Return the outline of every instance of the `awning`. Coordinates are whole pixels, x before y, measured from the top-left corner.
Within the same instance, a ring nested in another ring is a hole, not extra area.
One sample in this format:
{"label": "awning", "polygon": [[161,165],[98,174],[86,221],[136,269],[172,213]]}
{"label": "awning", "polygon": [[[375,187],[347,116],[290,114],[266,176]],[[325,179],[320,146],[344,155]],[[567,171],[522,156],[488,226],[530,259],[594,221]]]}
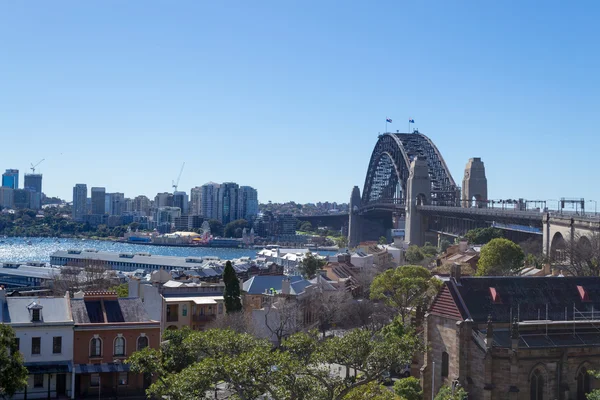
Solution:
{"label": "awning", "polygon": [[42,362],[24,363],[24,365],[28,371],[31,375],[47,374],[66,373],[70,373],[72,370],[71,362],[66,361],[64,362]]}
{"label": "awning", "polygon": [[222,300],[224,296],[203,296],[193,297],[165,297],[165,301],[168,303],[193,302],[197,305],[204,305],[217,304],[217,300]]}
{"label": "awning", "polygon": [[75,364],[75,374],[91,374],[98,373],[121,372],[129,372],[129,365],[122,363],[103,363],[101,364]]}

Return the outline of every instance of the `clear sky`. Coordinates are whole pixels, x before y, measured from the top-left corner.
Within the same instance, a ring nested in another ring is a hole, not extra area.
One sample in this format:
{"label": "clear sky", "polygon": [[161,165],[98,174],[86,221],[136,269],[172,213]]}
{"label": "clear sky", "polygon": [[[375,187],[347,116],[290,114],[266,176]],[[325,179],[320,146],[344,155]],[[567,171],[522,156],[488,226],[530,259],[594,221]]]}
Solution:
{"label": "clear sky", "polygon": [[74,183],[83,183],[132,196],[172,190],[171,183],[185,160],[180,191],[211,181],[233,181],[258,188],[260,201],[348,201],[353,185],[363,186],[368,162],[379,132],[384,130],[386,116],[393,119],[390,130],[406,131],[408,118],[437,144],[458,184],[468,157],[482,157],[486,167],[490,198],[556,199],[563,196],[600,200],[598,180],[600,101],[600,2],[518,1],[273,1],[59,1],[50,1],[0,1],[0,169],[17,168],[25,172],[31,163],[45,158],[39,169],[44,175],[44,193],[71,200]]}

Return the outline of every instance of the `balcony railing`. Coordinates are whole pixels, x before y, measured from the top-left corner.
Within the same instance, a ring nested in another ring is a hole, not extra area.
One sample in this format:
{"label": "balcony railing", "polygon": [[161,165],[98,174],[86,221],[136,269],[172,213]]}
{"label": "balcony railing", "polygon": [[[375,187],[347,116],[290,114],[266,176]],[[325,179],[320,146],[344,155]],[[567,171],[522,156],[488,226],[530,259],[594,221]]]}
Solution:
{"label": "balcony railing", "polygon": [[166,322],[178,322],[178,315],[168,315],[166,320],[168,321]]}
{"label": "balcony railing", "polygon": [[201,322],[212,321],[216,319],[216,315],[194,315],[193,314],[192,319],[194,322]]}

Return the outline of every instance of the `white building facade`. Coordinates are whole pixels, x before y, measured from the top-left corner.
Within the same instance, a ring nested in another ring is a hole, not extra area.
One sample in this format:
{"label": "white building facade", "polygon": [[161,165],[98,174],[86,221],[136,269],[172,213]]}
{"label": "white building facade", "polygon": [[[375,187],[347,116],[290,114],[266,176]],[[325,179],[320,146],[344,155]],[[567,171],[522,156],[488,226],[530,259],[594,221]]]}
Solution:
{"label": "white building facade", "polygon": [[13,399],[35,399],[65,397],[74,398],[73,391],[74,380],[73,375],[73,329],[74,325],[69,306],[68,293],[63,297],[6,297],[6,291],[0,288],[0,320],[14,329],[18,343],[19,351],[23,354],[25,365],[29,371],[26,389],[14,395]]}

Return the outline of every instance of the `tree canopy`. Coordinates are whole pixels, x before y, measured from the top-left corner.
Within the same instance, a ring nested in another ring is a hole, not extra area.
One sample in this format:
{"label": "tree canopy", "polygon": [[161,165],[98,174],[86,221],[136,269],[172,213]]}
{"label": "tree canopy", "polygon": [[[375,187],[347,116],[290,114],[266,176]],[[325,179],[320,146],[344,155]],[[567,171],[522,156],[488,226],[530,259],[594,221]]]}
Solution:
{"label": "tree canopy", "polygon": [[463,400],[467,399],[468,393],[461,387],[456,388],[454,391],[448,386],[442,386],[437,395],[435,396],[435,400]]}
{"label": "tree canopy", "polygon": [[483,245],[488,243],[493,239],[503,237],[503,233],[501,229],[490,227],[484,228],[476,228],[469,231],[465,234],[465,238],[467,239],[470,244],[476,244]]}
{"label": "tree canopy", "polygon": [[500,276],[511,275],[518,272],[523,266],[525,256],[521,247],[508,239],[500,238],[493,239],[482,247],[479,260],[477,266],[477,276]]}
{"label": "tree canopy", "polygon": [[310,279],[314,278],[316,274],[317,270],[324,266],[326,262],[318,257],[311,253],[307,253],[299,265],[298,268],[303,277]]}
{"label": "tree canopy", "polygon": [[0,324],[0,397],[12,397],[18,391],[26,387],[28,371],[23,364],[23,356],[19,351],[16,343],[14,330],[8,325],[4,324]]}
{"label": "tree canopy", "polygon": [[227,261],[223,273],[223,280],[225,285],[224,294],[224,302],[227,313],[237,312],[242,310],[240,287],[239,281],[231,263],[231,261]]}
{"label": "tree canopy", "polygon": [[243,233],[243,229],[249,227],[248,221],[244,219],[238,219],[227,224],[224,229],[224,236],[226,237],[241,238]]}
{"label": "tree canopy", "polygon": [[[347,397],[355,389],[377,381],[396,360],[409,363],[415,351],[423,348],[416,335],[405,335],[401,337],[388,337],[362,329],[351,330],[343,337],[336,337],[323,341],[318,341],[316,333],[297,333],[284,340],[280,347],[274,350],[269,342],[249,335],[228,330],[213,329],[205,331],[193,331],[185,329],[180,331],[165,331],[165,340],[160,349],[146,348],[133,354],[127,361],[132,372],[151,374],[154,382],[147,391],[147,395],[159,398],[167,397],[173,400],[214,398],[215,391],[224,390],[239,399],[256,399],[265,394],[277,400],[332,400],[353,399],[357,397]],[[345,367],[345,373],[331,373],[338,370],[336,366]],[[350,376],[349,370],[363,371],[355,376]],[[373,391],[379,390],[371,385]],[[388,400],[387,396],[380,399]]]}
{"label": "tree canopy", "polygon": [[420,385],[420,381],[414,377],[408,377],[397,381],[394,384],[394,392],[404,400],[423,400],[423,390]]}
{"label": "tree canopy", "polygon": [[423,309],[427,307],[430,300],[434,297],[441,286],[441,282],[433,277],[427,269],[421,266],[407,265],[388,270],[376,276],[371,285],[370,290],[371,299],[376,300],[383,300],[385,304],[397,310],[400,315],[403,324],[407,322],[407,318],[410,314],[414,307]]}

